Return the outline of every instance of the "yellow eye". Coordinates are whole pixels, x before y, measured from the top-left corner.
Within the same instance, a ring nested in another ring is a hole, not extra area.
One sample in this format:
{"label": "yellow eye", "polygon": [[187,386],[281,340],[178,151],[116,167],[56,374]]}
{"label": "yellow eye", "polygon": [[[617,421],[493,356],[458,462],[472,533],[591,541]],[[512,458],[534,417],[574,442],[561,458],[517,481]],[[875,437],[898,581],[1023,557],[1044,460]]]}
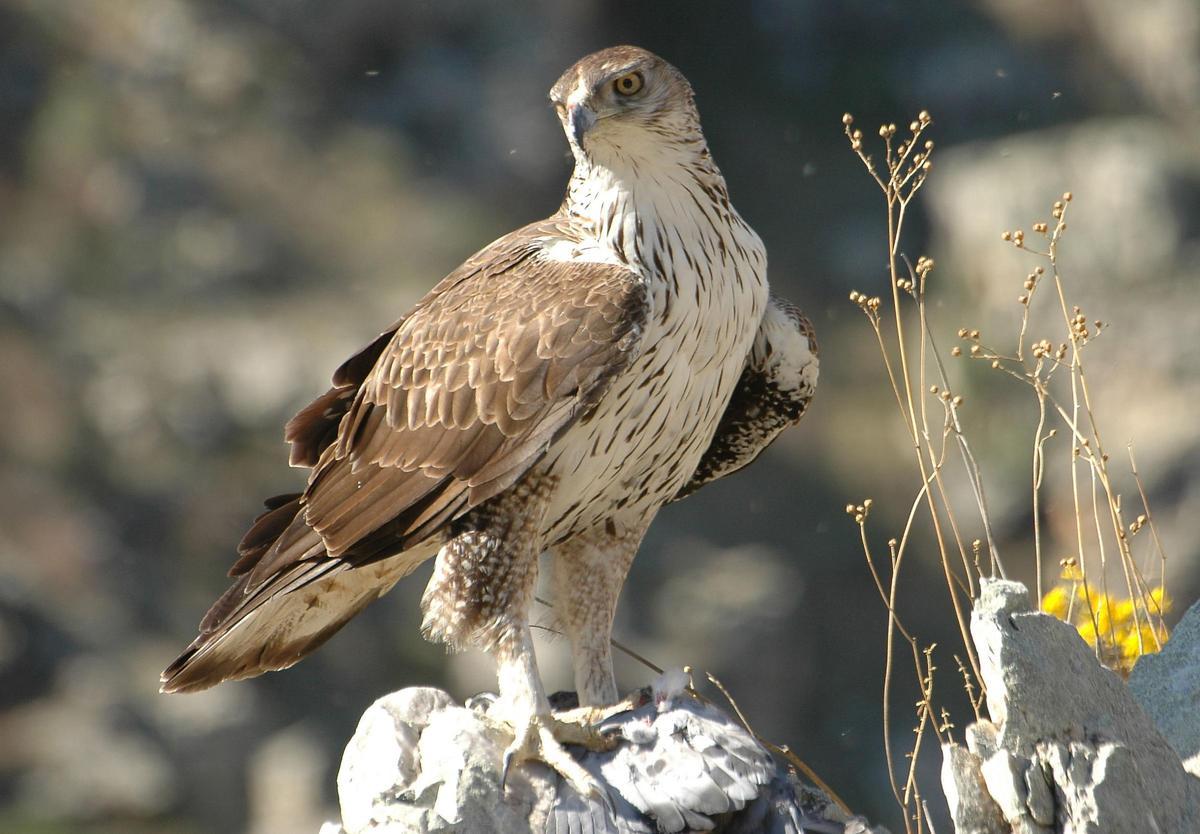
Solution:
{"label": "yellow eye", "polygon": [[644,80],[641,72],[630,72],[615,79],[613,83],[614,90],[620,95],[625,96],[632,96],[639,92],[644,86]]}

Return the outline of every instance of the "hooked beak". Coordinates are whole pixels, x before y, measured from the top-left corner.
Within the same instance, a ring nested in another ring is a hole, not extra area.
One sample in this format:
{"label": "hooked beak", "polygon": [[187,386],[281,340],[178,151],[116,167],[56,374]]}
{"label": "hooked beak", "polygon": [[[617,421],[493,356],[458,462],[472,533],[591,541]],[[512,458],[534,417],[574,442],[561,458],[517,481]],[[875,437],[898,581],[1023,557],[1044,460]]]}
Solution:
{"label": "hooked beak", "polygon": [[568,109],[567,119],[569,132],[575,145],[582,149],[584,136],[596,122],[596,114],[584,105],[571,105]]}

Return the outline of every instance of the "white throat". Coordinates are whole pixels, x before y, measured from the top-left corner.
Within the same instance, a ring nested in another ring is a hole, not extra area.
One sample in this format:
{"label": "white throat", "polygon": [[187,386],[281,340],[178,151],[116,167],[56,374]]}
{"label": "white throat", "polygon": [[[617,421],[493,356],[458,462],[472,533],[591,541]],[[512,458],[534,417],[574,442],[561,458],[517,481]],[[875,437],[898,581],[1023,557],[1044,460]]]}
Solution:
{"label": "white throat", "polygon": [[717,237],[732,224],[744,225],[729,204],[724,179],[712,161],[702,138],[697,134],[695,139],[673,141],[656,136],[616,144],[597,137],[589,154],[574,148],[576,162],[564,205],[564,211],[589,223],[597,238],[625,262],[653,268],[656,253],[663,249],[667,234],[693,240]]}

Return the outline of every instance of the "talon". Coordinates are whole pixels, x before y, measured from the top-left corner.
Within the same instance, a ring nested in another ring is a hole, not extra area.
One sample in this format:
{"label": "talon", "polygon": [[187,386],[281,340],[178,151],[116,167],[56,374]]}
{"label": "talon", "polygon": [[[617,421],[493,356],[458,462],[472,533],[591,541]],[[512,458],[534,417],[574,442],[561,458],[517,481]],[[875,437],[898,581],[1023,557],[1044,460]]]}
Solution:
{"label": "talon", "polygon": [[[605,787],[563,748],[557,735],[562,731],[572,738],[561,739],[567,743],[581,743],[573,740],[586,734],[585,730],[578,725],[559,722],[552,716],[534,715],[516,724],[510,725],[514,740],[505,751],[502,758],[501,787],[504,791],[513,765],[530,760],[540,761],[555,771],[581,796],[593,796],[602,802],[611,812],[613,808],[611,800]],[[597,737],[602,734],[593,732]]]}
{"label": "talon", "polygon": [[598,726],[605,720],[624,709],[607,709],[584,707],[553,714],[552,719],[552,727],[555,738],[563,743],[580,745],[591,751],[598,752],[606,752],[613,749],[620,740],[619,730],[615,728],[602,728]]}
{"label": "talon", "polygon": [[500,788],[502,793],[506,792],[508,775],[513,761],[513,751],[511,746],[505,750],[502,759],[502,766],[500,778]]}

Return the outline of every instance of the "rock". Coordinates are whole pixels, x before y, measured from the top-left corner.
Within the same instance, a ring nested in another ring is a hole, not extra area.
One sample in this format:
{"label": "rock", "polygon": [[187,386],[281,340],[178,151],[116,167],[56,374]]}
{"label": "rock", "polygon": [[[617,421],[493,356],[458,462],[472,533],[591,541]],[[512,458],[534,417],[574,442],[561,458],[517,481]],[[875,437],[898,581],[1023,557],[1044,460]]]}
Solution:
{"label": "rock", "polygon": [[[984,579],[971,619],[971,633],[978,653],[991,721],[980,721],[967,729],[968,751],[955,744],[943,748],[943,782],[958,832],[1013,832],[1017,834],[1091,834],[1101,832],[1146,831],[1180,832],[1200,830],[1200,781],[1185,771],[1179,758],[1118,676],[1101,666],[1073,627],[1050,616],[1031,610],[1026,589],[1018,583]],[[1192,711],[1179,717],[1195,718]]]}
{"label": "rock", "polygon": [[1127,681],[1130,691],[1182,759],[1186,769],[1195,776],[1200,776],[1200,697],[1200,602],[1192,606],[1176,626],[1161,652],[1141,656]]}
{"label": "rock", "polygon": [[515,766],[503,789],[500,785],[500,762],[509,737],[487,713],[495,698],[479,695],[460,707],[442,690],[409,688],[381,698],[365,712],[345,752],[337,782],[342,820],[322,827],[321,834],[399,834],[403,832],[588,832],[621,834],[713,830],[735,834],[806,832],[821,834],[882,834],[859,818],[847,817],[821,792],[802,783],[774,760],[749,732],[721,710],[678,686],[662,686],[641,691],[629,707],[600,725],[619,740],[614,750],[599,753],[571,747],[572,755],[608,790],[608,804],[578,794],[553,771],[537,762]]}
{"label": "rock", "polygon": [[951,743],[943,747],[942,787],[957,834],[1003,834],[1007,830],[1002,812],[985,788],[978,755],[959,745]]}

